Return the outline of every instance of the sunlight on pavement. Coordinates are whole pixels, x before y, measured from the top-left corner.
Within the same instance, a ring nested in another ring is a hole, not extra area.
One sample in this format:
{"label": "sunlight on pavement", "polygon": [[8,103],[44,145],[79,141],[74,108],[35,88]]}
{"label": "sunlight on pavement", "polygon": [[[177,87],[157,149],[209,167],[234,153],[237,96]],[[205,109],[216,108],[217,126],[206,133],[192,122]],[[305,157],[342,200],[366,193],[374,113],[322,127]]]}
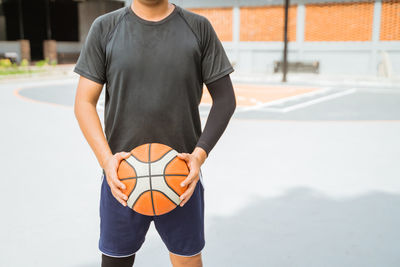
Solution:
{"label": "sunlight on pavement", "polygon": [[[259,105],[280,99],[291,97],[319,90],[321,88],[315,87],[289,86],[265,85],[239,84],[235,83],[234,86],[237,103],[238,106],[252,106]],[[201,103],[206,104],[212,104],[212,99],[205,85],[203,89],[203,94],[202,98]]]}

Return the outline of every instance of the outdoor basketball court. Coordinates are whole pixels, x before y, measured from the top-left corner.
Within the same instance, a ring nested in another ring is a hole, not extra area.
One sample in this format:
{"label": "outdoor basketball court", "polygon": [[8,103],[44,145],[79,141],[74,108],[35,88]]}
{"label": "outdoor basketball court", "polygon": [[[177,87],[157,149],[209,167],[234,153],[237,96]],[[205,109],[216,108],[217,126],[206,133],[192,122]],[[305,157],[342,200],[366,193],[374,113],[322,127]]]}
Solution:
{"label": "outdoor basketball court", "polygon": [[[234,79],[238,106],[229,126],[203,166],[206,209],[206,246],[203,252],[204,265],[212,267],[251,266],[347,267],[362,266],[400,266],[400,227],[400,87],[394,87],[359,84],[347,85],[321,85],[309,83],[282,85],[278,83],[265,84],[244,82]],[[3,215],[0,224],[1,251],[0,266],[65,266],[90,267],[99,266],[100,256],[97,246],[99,222],[98,209],[101,170],[93,153],[81,133],[73,113],[73,100],[78,79],[74,78],[42,81],[15,82],[0,85],[1,110],[4,115],[1,142],[3,168],[0,191],[1,208]],[[170,266],[167,251],[152,224],[142,249],[138,252],[135,266]],[[210,106],[210,96],[205,94],[200,108],[203,128]],[[104,100],[102,96],[98,108],[101,117]]]}

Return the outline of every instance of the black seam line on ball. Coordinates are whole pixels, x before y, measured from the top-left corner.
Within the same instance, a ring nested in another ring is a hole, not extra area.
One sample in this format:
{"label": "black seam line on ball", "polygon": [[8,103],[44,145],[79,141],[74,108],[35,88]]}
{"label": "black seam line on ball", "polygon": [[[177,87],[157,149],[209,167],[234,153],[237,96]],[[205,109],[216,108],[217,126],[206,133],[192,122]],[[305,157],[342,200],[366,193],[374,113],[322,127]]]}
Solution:
{"label": "black seam line on ball", "polygon": [[[174,149],[171,149],[169,150],[163,154],[160,158],[154,161],[151,161],[151,163],[154,163],[160,160],[165,156],[171,151]],[[143,161],[139,159],[131,153],[129,154],[133,157],[138,161],[143,163],[147,163],[150,162],[150,157],[148,162],[144,161]],[[150,144],[149,145],[150,147]]]}
{"label": "black seam line on ball", "polygon": [[[163,178],[165,183],[174,193],[180,197],[180,196],[167,182],[165,178],[166,174],[165,173],[166,169],[168,166],[177,156],[176,156],[174,157],[173,157],[170,161],[165,164],[163,172]],[[186,176],[184,175],[183,175],[181,176]]]}
{"label": "black seam line on ball", "polygon": [[[129,163],[126,159],[122,159],[127,162],[128,165],[132,168],[135,173],[136,175],[137,173],[137,172],[134,166]],[[132,193],[132,191],[133,193],[137,185],[137,182],[136,182],[133,188],[127,197],[128,197],[127,200],[128,201]],[[121,181],[126,179],[120,179]]]}
{"label": "black seam line on ball", "polygon": [[[134,187],[133,188],[127,197],[127,202],[128,202],[131,195],[135,190],[136,187],[138,183],[136,180]],[[133,204],[132,207],[133,209]]]}
{"label": "black seam line on ball", "polygon": [[[129,177],[119,179],[122,181],[125,180],[138,179],[149,178],[148,174],[143,176]],[[165,175],[159,174],[161,175],[151,175],[151,177],[160,177],[165,176],[163,177],[168,176],[186,176],[188,175],[180,174],[163,174]]]}
{"label": "black seam line on ball", "polygon": [[148,152],[149,158],[148,158],[149,174],[149,179],[150,187],[151,199],[153,211],[154,216],[155,214],[155,210],[153,196],[152,187],[151,170],[151,161],[150,163],[151,155],[151,143],[150,143],[148,148],[149,150],[149,154]]}
{"label": "black seam line on ball", "polygon": [[[147,190],[139,194],[132,206],[132,208],[133,210],[137,202],[144,193],[145,195],[145,193],[150,191],[151,190]],[[175,205],[177,206],[177,204],[163,192],[159,190],[153,190],[151,191],[156,191],[161,193],[162,194]]]}
{"label": "black seam line on ball", "polygon": [[159,192],[163,195],[175,205],[177,205],[172,199],[163,192],[159,190],[152,190],[155,191]]}
{"label": "black seam line on ball", "polygon": [[[151,163],[155,163],[159,161],[163,158],[170,152],[174,149],[171,149],[169,150],[163,154],[160,158],[154,161],[151,161]],[[150,158],[149,161],[150,163]]]}
{"label": "black seam line on ball", "polygon": [[[153,189],[154,190],[146,190],[139,194],[133,204],[131,208],[134,209],[135,205],[142,195],[147,192],[156,191],[161,193],[166,196],[169,200],[175,204],[176,203],[163,192],[162,191]],[[155,175],[151,177],[158,176],[156,177],[164,176],[164,178],[165,180],[165,176],[187,176],[185,175]],[[133,190],[132,190],[129,195],[128,200],[130,196],[130,195],[135,191]],[[176,191],[171,188],[175,193],[179,196],[179,195]],[[134,179],[137,177],[132,177],[134,178],[124,178],[127,179]],[[149,178],[149,176],[144,176],[146,177],[140,177],[143,178]],[[137,183],[136,181],[134,189],[136,187]],[[121,180],[123,180],[122,178]]]}
{"label": "black seam line on ball", "polygon": [[122,160],[125,161],[134,171],[136,175],[137,173],[137,172],[134,166],[131,164],[125,159]]}
{"label": "black seam line on ball", "polygon": [[138,195],[138,196],[132,205],[132,208],[133,210],[137,202],[144,193],[145,195],[145,193],[150,191],[151,194],[151,190],[147,190],[145,191],[144,191]]}
{"label": "black seam line on ball", "polygon": [[130,153],[132,157],[133,157],[138,161],[143,163],[147,163],[149,162],[143,161],[139,159],[131,153]]}

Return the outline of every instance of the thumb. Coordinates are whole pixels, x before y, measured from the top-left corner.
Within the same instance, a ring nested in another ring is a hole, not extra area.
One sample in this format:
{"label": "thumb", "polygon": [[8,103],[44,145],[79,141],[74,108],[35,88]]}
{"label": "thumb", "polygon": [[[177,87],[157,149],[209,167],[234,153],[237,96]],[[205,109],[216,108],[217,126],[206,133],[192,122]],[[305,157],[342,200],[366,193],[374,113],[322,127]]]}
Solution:
{"label": "thumb", "polygon": [[177,156],[181,159],[185,160],[186,162],[188,160],[188,156],[187,153],[178,153]]}
{"label": "thumb", "polygon": [[131,154],[132,153],[127,152],[123,152],[122,156],[124,159],[129,157]]}
{"label": "thumb", "polygon": [[122,151],[116,154],[116,156],[117,160],[120,161],[123,159],[127,158],[130,153],[123,151]]}

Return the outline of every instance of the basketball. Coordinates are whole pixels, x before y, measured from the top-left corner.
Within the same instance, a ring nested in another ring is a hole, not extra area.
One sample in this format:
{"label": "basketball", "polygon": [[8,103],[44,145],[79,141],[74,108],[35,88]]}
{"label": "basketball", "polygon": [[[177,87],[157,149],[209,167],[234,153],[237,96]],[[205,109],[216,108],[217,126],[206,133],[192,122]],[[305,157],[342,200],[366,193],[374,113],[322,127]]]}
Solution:
{"label": "basketball", "polygon": [[165,144],[157,143],[147,143],[136,147],[130,151],[131,156],[121,161],[117,171],[118,177],[127,188],[121,191],[128,196],[127,206],[141,214],[150,216],[166,214],[171,211],[179,205],[181,201],[179,197],[187,189],[187,185],[181,187],[180,183],[185,180],[189,173],[188,167],[185,161],[177,157],[178,152]]}

